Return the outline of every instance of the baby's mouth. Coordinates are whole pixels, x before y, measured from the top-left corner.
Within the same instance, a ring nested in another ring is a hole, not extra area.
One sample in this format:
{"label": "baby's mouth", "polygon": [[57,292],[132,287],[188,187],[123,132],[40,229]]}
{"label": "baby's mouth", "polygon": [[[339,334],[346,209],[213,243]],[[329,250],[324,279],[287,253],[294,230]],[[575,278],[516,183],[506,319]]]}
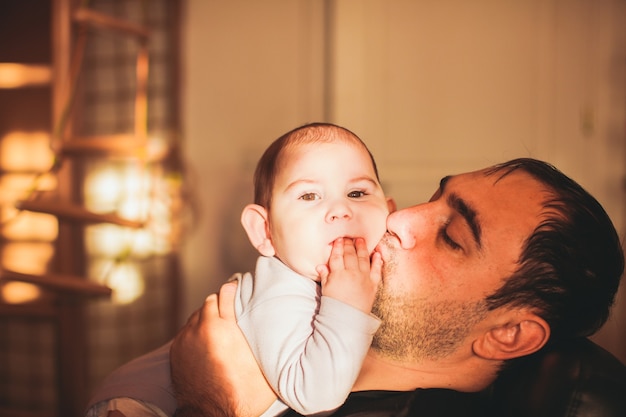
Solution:
{"label": "baby's mouth", "polygon": [[354,240],[356,238],[352,236],[339,236],[329,242],[329,246],[332,246],[337,239],[341,238],[346,239],[350,239]]}

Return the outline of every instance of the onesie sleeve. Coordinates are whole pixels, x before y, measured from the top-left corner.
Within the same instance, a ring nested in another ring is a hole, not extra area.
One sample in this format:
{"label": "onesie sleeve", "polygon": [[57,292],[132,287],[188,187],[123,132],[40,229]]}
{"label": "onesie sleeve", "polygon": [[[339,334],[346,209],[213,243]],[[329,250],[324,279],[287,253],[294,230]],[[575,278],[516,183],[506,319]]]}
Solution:
{"label": "onesie sleeve", "polygon": [[268,381],[281,400],[291,408],[304,415],[333,410],[345,401],[356,379],[375,332],[381,323],[378,318],[332,298],[319,296],[319,285],[307,278],[292,276],[289,283],[289,290],[285,290],[286,282],[275,282],[274,290],[260,291],[265,295],[262,300],[250,304],[239,317],[239,323]]}

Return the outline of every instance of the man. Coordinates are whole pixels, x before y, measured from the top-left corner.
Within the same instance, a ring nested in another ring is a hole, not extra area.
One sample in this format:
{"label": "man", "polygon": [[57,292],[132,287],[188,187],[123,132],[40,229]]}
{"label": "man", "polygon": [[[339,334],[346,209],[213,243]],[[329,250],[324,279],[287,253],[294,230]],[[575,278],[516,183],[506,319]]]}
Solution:
{"label": "man", "polygon": [[[387,222],[388,232],[378,247],[384,262],[383,281],[373,312],[382,319],[383,325],[376,335],[351,396],[337,415],[372,412],[372,405],[391,400],[392,404],[385,411],[414,410],[412,403],[429,400],[426,388],[447,389],[465,407],[475,404],[459,393],[480,391],[492,383],[505,362],[537,352],[548,343],[572,337],[591,335],[607,320],[624,266],[623,255],[617,233],[601,206],[579,186],[549,165],[530,159],[514,160],[482,171],[443,178],[439,189],[428,203],[391,213]],[[265,409],[273,397],[238,330],[232,314],[232,287],[224,286],[219,297],[211,296],[200,311],[195,313],[175,340],[171,350],[172,376],[176,390],[180,416],[256,416]],[[397,401],[398,392],[406,393]]]}
{"label": "man", "polygon": [[[613,225],[599,203],[574,182],[548,164],[530,159],[521,159],[478,171],[444,178],[429,202],[392,213],[387,219],[387,231],[377,248],[383,259],[383,279],[373,311],[382,321],[349,399],[334,415],[418,415],[423,416],[482,415],[479,392],[492,383],[505,363],[532,354],[551,342],[592,334],[606,321],[624,268],[622,248]],[[266,409],[274,399],[234,320],[232,286],[224,285],[219,296],[210,296],[175,339],[171,349],[171,369],[178,407],[176,416],[256,416]],[[134,397],[151,403],[149,397]]]}

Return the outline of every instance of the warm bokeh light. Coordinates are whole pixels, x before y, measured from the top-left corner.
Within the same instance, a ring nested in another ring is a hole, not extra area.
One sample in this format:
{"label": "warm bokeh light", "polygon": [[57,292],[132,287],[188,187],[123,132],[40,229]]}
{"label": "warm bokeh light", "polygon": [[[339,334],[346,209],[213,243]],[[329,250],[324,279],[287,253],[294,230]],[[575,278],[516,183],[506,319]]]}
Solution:
{"label": "warm bokeh light", "polygon": [[0,88],[8,89],[13,88],[19,88],[29,86],[37,86],[50,84],[51,80],[51,69],[49,65],[44,65],[30,64],[30,65],[14,63],[0,63]]}
{"label": "warm bokeh light", "polygon": [[20,214],[18,209],[16,208],[15,203],[20,200],[27,199],[34,190],[41,191],[48,191],[54,189],[57,183],[55,176],[51,173],[40,176],[33,174],[21,174],[7,173],[0,176],[0,205],[2,209],[0,213],[0,221],[4,226],[9,221],[14,219]]}
{"label": "warm bokeh light", "polygon": [[155,176],[148,168],[140,164],[105,162],[91,164],[84,187],[85,205],[91,210],[97,212],[114,212],[123,218],[130,220],[146,221],[146,225],[142,230],[130,229],[112,225],[98,225],[87,227],[86,238],[89,255],[117,258],[124,252],[136,257],[145,257],[155,254],[163,254],[171,250],[171,207],[169,207],[169,196],[163,192],[158,193],[159,188],[163,188],[166,180]]}
{"label": "warm bokeh light", "polygon": [[149,215],[150,206],[150,202],[147,195],[143,200],[137,196],[128,195],[120,202],[118,211],[119,215],[126,219],[131,220],[135,220],[139,221],[146,220]]}
{"label": "warm bokeh light", "polygon": [[114,302],[120,304],[126,304],[133,301],[143,294],[144,290],[144,281],[141,272],[136,266],[129,263],[117,264],[107,280],[107,285],[114,290],[112,297]]}
{"label": "warm bokeh light", "polygon": [[38,242],[12,242],[4,245],[0,254],[1,258],[0,264],[7,269],[23,273],[37,275],[42,275],[46,273],[48,264],[52,258],[54,253],[54,246],[52,243]]}
{"label": "warm bokeh light", "polygon": [[[35,192],[51,190],[56,188],[57,182],[55,175],[51,171],[55,159],[49,145],[50,133],[42,131],[13,131],[0,137],[0,170],[4,171],[0,179],[0,235],[3,241],[2,249],[0,253],[0,263],[5,268],[27,274],[41,275],[46,273],[54,252],[54,243],[58,234],[58,220],[51,215],[18,210],[15,205],[17,201],[28,198]],[[0,288],[0,297],[7,303],[17,304],[35,301],[43,294],[38,286],[32,284],[12,281],[3,284]],[[11,77],[20,75],[19,71],[10,75],[11,64],[0,64],[0,84],[5,87],[8,82],[20,83],[17,79]],[[29,66],[28,70],[32,81],[37,77],[37,66]]]}
{"label": "warm bokeh light", "polygon": [[151,189],[151,179],[149,173],[142,167],[135,164],[109,163],[92,163],[86,178],[84,187],[85,203],[90,210],[101,213],[116,212],[126,219],[133,220],[145,220],[147,213]]}
{"label": "warm bokeh light", "polygon": [[118,262],[111,260],[98,260],[90,263],[90,270],[88,274],[99,282],[110,287],[113,291],[112,298],[113,302],[119,304],[127,304],[134,301],[144,293],[145,286],[143,277],[139,268],[134,264],[130,262]]}
{"label": "warm bokeh light", "polygon": [[99,224],[85,227],[85,239],[89,262],[90,276],[113,289],[112,300],[116,303],[130,303],[143,293],[144,282],[141,270],[132,261],[166,253],[171,250],[171,212],[169,195],[158,190],[164,187],[166,179],[159,175],[148,165],[136,162],[118,161],[94,161],[89,167],[85,181],[84,192],[86,207],[94,212],[107,213],[113,212],[125,219],[145,222],[145,227],[138,229],[118,226],[113,224]]}
{"label": "warm bokeh light", "polygon": [[32,284],[14,281],[10,281],[2,284],[0,287],[0,296],[5,303],[12,304],[20,304],[33,301],[40,297],[42,293],[39,287]]}
{"label": "warm bokeh light", "polygon": [[87,252],[90,256],[94,256],[108,258],[118,258],[124,252],[128,250],[128,246],[126,234],[126,229],[112,224],[100,224],[87,227],[85,230],[85,240]]}
{"label": "warm bokeh light", "polygon": [[3,220],[4,225],[0,230],[2,237],[9,240],[14,240],[41,241],[52,242],[57,238],[58,232],[58,222],[55,216],[47,214],[37,213],[26,211],[18,212],[16,208],[10,206],[4,207],[0,216]]}
{"label": "warm bokeh light", "polygon": [[108,258],[119,258],[127,254],[140,258],[148,256],[153,253],[153,239],[149,231],[145,229],[136,230],[109,224],[101,224],[87,227],[85,233],[85,238],[88,254],[94,256]]}
{"label": "warm bokeh light", "polygon": [[169,143],[167,135],[157,134],[152,134],[148,139],[146,154],[147,158],[159,158],[164,156],[168,151],[169,147]]}
{"label": "warm bokeh light", "polygon": [[54,154],[49,145],[50,141],[50,133],[41,131],[33,132],[14,131],[0,138],[0,168],[5,171],[26,171],[43,172],[50,169],[53,165],[55,159]]}
{"label": "warm bokeh light", "polygon": [[115,211],[123,188],[123,179],[119,168],[114,165],[95,164],[91,169],[85,180],[84,193],[86,206],[92,211],[105,213]]}

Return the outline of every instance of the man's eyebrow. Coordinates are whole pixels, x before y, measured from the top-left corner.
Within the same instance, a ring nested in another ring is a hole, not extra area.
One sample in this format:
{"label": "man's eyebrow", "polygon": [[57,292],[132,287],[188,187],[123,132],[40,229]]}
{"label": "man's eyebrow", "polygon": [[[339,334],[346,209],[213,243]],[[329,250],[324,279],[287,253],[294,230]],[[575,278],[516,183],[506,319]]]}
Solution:
{"label": "man's eyebrow", "polygon": [[[470,228],[472,232],[475,242],[478,248],[482,248],[482,236],[480,223],[478,219],[477,212],[464,200],[455,193],[451,193],[446,200],[448,205],[460,214],[464,219]],[[446,176],[440,180],[440,192],[443,193],[448,182],[451,178],[451,176]]]}

